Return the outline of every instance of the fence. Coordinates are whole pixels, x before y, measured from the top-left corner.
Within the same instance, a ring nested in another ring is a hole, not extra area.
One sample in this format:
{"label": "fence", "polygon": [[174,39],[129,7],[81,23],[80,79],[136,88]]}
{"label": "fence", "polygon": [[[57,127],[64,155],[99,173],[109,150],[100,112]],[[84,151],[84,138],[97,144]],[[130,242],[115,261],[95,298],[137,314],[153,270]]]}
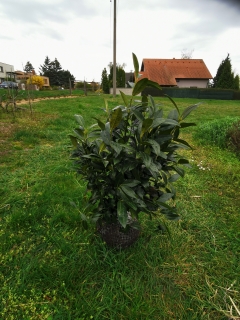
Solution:
{"label": "fence", "polygon": [[148,87],[143,90],[142,94],[146,95],[157,96],[162,96],[166,94],[173,98],[188,98],[205,99],[232,100],[240,100],[240,90],[236,91],[235,90],[206,88],[207,89],[195,88],[184,88],[168,87],[164,87],[160,90],[153,88]]}

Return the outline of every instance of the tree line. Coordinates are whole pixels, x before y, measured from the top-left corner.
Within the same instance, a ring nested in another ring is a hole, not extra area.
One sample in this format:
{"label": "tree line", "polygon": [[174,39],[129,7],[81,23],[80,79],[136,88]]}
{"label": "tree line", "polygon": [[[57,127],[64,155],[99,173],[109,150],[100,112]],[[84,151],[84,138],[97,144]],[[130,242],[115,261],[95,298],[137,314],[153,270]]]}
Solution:
{"label": "tree line", "polygon": [[[74,85],[75,77],[71,74],[69,70],[64,70],[61,65],[57,58],[51,61],[49,57],[47,55],[42,66],[41,64],[39,70],[41,76],[45,76],[49,78],[50,86],[60,86],[65,88],[69,88],[69,80],[71,83],[72,88]],[[28,73],[32,72],[34,69],[33,65],[28,61],[24,67],[24,71]]]}
{"label": "tree line", "polygon": [[[111,63],[107,66],[110,68],[110,72],[109,75],[106,68],[103,69],[101,79],[101,84],[103,92],[107,94],[110,92],[110,88],[113,87],[113,64]],[[125,87],[125,72],[124,70],[125,64],[117,64],[116,67],[116,85],[118,88],[122,88]]]}

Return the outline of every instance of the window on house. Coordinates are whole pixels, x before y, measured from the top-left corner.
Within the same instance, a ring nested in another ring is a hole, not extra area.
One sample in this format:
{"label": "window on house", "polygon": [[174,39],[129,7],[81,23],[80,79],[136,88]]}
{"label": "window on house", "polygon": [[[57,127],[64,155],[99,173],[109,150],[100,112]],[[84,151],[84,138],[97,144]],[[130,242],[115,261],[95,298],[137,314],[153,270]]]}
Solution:
{"label": "window on house", "polygon": [[3,68],[4,67],[0,66],[0,72],[4,73],[3,72]]}
{"label": "window on house", "polygon": [[47,79],[44,79],[44,84],[47,84]]}

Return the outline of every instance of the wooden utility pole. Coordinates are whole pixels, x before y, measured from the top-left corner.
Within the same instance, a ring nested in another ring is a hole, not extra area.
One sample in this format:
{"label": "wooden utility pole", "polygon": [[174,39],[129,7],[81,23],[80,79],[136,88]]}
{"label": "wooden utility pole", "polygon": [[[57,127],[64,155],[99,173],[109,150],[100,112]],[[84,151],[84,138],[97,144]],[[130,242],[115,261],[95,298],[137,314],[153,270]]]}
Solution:
{"label": "wooden utility pole", "polygon": [[72,88],[71,79],[69,77],[69,90],[71,96],[72,94]]}
{"label": "wooden utility pole", "polygon": [[114,22],[113,39],[113,97],[116,97],[116,0],[114,0]]}
{"label": "wooden utility pole", "polygon": [[84,80],[84,92],[85,96],[87,96],[87,92],[85,78]]}

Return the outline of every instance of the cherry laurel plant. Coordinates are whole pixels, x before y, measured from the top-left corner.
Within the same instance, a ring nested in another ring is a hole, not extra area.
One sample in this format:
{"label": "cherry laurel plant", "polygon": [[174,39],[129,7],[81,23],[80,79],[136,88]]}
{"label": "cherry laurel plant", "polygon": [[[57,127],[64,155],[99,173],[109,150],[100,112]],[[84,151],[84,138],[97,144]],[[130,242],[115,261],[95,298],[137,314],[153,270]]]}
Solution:
{"label": "cherry laurel plant", "polygon": [[145,78],[139,78],[139,66],[137,58],[133,53],[133,60],[135,71],[135,79],[137,79],[130,98],[121,92],[123,104],[109,110],[107,102],[105,103],[106,121],[104,122],[96,118],[97,123],[86,130],[82,115],[74,115],[79,125],[70,136],[74,149],[72,156],[74,160],[76,170],[87,183],[87,187],[90,191],[89,206],[88,214],[81,214],[84,223],[90,220],[100,223],[111,223],[119,221],[123,229],[129,224],[129,216],[138,219],[140,211],[152,217],[161,214],[172,220],[179,218],[174,202],[176,191],[172,184],[179,178],[184,176],[184,166],[189,165],[189,161],[177,153],[182,149],[191,149],[190,145],[185,141],[179,138],[180,130],[196,124],[183,121],[199,104],[188,106],[181,114],[175,102],[169,97],[174,107],[165,118],[162,107],[156,104],[151,96],[142,96],[140,101],[134,101],[134,97],[143,91],[145,87],[149,86],[161,89],[158,84]]}

